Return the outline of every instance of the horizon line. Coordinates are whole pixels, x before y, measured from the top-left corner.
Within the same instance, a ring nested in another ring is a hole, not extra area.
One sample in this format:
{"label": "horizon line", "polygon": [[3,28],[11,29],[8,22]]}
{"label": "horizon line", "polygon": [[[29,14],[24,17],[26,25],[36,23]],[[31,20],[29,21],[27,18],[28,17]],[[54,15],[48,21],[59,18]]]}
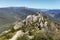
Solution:
{"label": "horizon line", "polygon": [[[52,8],[54,9],[50,8],[39,8],[31,7],[19,6],[8,6],[4,7],[0,7],[1,8],[8,8],[19,7],[27,8],[38,9],[53,9],[51,10],[56,9],[57,9],[59,8]],[[58,9],[60,10],[60,8]]]}

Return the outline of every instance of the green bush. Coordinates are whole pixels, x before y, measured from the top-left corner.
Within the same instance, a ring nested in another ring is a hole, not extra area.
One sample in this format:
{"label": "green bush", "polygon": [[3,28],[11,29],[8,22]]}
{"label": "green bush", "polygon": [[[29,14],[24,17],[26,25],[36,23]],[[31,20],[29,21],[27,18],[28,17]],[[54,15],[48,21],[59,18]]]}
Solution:
{"label": "green bush", "polygon": [[17,40],[28,40],[30,39],[26,36],[28,35],[23,35],[22,37],[18,37]]}
{"label": "green bush", "polygon": [[35,35],[33,40],[48,40],[48,39],[44,32],[41,31]]}

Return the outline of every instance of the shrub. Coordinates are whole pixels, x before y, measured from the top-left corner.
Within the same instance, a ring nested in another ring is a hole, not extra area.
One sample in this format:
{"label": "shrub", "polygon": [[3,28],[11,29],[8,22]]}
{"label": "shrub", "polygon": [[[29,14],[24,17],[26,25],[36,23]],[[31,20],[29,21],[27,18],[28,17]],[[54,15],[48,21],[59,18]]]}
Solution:
{"label": "shrub", "polygon": [[41,31],[39,32],[35,35],[33,40],[48,40],[48,39],[44,32]]}
{"label": "shrub", "polygon": [[29,40],[28,36],[26,35],[21,36],[23,37],[18,37],[17,40]]}

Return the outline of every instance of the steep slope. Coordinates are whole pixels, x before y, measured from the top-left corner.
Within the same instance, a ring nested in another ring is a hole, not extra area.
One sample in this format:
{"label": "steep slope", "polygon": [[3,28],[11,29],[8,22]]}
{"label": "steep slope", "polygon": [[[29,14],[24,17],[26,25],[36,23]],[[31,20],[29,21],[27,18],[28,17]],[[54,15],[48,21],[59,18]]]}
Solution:
{"label": "steep slope", "polygon": [[60,9],[52,9],[54,10],[50,10],[46,11],[46,15],[48,15],[50,17],[52,17],[50,18],[56,21],[59,23],[60,23]]}
{"label": "steep slope", "polygon": [[[28,15],[25,19],[20,21],[15,24],[17,25],[13,25],[12,29],[9,29],[8,31],[4,31],[0,36],[0,40],[60,40],[60,25],[51,20],[46,16],[43,16],[42,13],[41,14],[35,15]],[[39,13],[40,13],[40,12],[39,11]],[[9,30],[10,30],[11,31],[9,31]]]}
{"label": "steep slope", "polygon": [[[0,31],[1,29],[0,33],[4,30],[10,28],[11,24],[21,19],[27,18],[26,17],[27,15],[32,14],[36,14],[35,10],[36,12],[36,10],[24,7],[10,7],[6,8],[0,8]],[[7,27],[6,28],[6,26],[7,26]]]}

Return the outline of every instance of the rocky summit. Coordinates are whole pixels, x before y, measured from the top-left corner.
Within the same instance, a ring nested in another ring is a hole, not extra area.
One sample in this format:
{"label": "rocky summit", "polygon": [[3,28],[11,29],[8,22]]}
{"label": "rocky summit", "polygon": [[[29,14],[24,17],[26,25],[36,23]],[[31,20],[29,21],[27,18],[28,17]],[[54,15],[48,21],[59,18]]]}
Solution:
{"label": "rocky summit", "polygon": [[60,25],[56,22],[52,20],[47,16],[43,15],[41,12],[37,12],[35,15],[31,14],[33,15],[28,15],[25,19],[21,20],[20,20],[14,24],[12,26],[10,29],[5,31],[0,34],[0,40],[60,40]]}

